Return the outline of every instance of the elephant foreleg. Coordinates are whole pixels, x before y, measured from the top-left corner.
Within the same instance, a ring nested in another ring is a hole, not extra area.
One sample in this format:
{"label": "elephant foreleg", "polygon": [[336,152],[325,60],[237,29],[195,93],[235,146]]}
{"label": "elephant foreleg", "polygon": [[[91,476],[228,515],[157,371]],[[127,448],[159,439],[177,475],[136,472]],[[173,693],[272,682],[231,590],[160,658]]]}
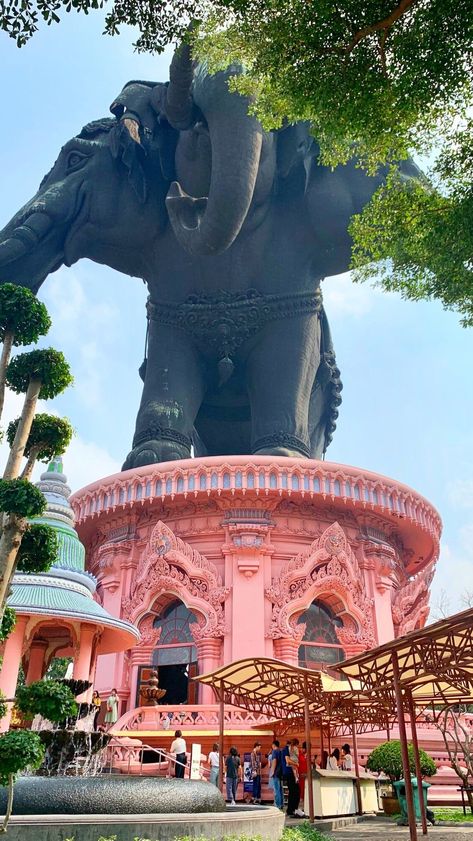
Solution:
{"label": "elephant foreleg", "polygon": [[191,454],[192,437],[194,421],[203,399],[204,391],[204,367],[191,339],[182,331],[172,327],[158,324],[152,321],[150,327],[148,355],[142,400],[138,414],[132,448],[122,468],[127,469],[153,463],[189,458]]}
{"label": "elephant foreleg", "polygon": [[247,358],[248,386],[251,406],[252,428],[252,453],[288,456],[301,458],[312,456],[309,431],[309,412],[311,395],[319,362],[320,344],[320,325],[318,315],[315,313],[271,322],[263,328]]}

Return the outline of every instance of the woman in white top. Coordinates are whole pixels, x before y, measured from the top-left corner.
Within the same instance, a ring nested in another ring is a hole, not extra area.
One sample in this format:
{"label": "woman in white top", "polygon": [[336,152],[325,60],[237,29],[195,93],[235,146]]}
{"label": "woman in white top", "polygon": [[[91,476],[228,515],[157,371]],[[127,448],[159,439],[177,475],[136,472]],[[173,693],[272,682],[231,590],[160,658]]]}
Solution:
{"label": "woman in white top", "polygon": [[350,747],[348,743],[342,745],[342,764],[343,770],[348,771],[352,771],[353,767],[352,757],[350,751]]}
{"label": "woman in white top", "polygon": [[220,763],[219,747],[217,743],[214,743],[212,751],[208,754],[208,760],[210,767],[210,775],[209,779],[210,783],[214,784],[218,788],[220,788],[220,781],[219,777]]}
{"label": "woman in white top", "polygon": [[339,766],[340,752],[338,748],[335,748],[332,753],[328,758],[327,763],[327,770],[338,770]]}
{"label": "woman in white top", "polygon": [[175,755],[175,771],[174,776],[177,778],[184,778],[185,766],[187,761],[186,752],[186,743],[182,736],[182,730],[176,730],[174,740],[171,745],[170,752]]}

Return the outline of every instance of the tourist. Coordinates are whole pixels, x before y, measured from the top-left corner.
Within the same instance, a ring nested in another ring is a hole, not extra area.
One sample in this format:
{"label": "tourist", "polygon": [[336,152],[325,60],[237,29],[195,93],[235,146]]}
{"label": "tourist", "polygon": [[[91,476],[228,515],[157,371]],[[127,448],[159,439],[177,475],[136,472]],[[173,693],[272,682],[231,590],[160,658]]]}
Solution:
{"label": "tourist", "polygon": [[212,751],[209,753],[208,760],[210,767],[210,774],[209,781],[218,788],[220,788],[220,758],[219,747],[217,743],[214,743]]}
{"label": "tourist", "polygon": [[327,770],[328,768],[329,755],[327,751],[323,749],[321,757],[321,769],[323,770]]}
{"label": "tourist", "polygon": [[353,771],[353,765],[350,747],[348,743],[342,745],[342,766],[343,770],[348,771]]}
{"label": "tourist", "polygon": [[270,785],[272,786],[274,793],[274,802],[276,807],[282,810],[284,801],[282,782],[283,774],[282,759],[279,740],[275,739],[272,744],[271,760],[270,765]]}
{"label": "tourist", "polygon": [[251,775],[253,783],[253,804],[261,804],[261,742],[255,742],[254,747],[250,755],[250,759]]}
{"label": "tourist", "polygon": [[299,762],[298,767],[299,781],[300,799],[303,805],[305,793],[305,782],[307,777],[308,767],[307,746],[305,740],[302,744],[301,750],[299,752]]}
{"label": "tourist", "polygon": [[238,782],[241,777],[241,761],[236,748],[232,746],[225,762],[226,772],[226,787],[227,801],[229,801],[231,805],[235,805],[237,794],[237,790]]}
{"label": "tourist", "polygon": [[174,756],[175,769],[174,774],[175,778],[183,779],[187,762],[186,750],[186,743],[182,735],[182,730],[176,730],[174,736],[175,737],[170,747],[170,751]]}
{"label": "tourist", "polygon": [[116,723],[118,719],[118,707],[119,699],[117,694],[117,690],[113,688],[111,693],[106,702],[106,707],[105,724],[109,726],[109,727]]}
{"label": "tourist", "polygon": [[320,767],[320,766],[317,761],[318,760],[318,756],[319,755],[315,754],[312,761],[312,768],[315,769],[319,769]]}
{"label": "tourist", "polygon": [[339,770],[340,753],[339,749],[335,748],[329,758],[327,764],[327,770]]}
{"label": "tourist", "polygon": [[94,690],[91,701],[94,713],[93,727],[94,731],[97,731],[98,719],[102,702],[98,691]]}
{"label": "tourist", "polygon": [[300,794],[298,780],[298,773],[299,749],[298,751],[299,740],[294,737],[286,746],[283,750],[283,754],[285,765],[284,777],[288,790],[287,816],[292,817],[300,817],[295,813],[299,806]]}

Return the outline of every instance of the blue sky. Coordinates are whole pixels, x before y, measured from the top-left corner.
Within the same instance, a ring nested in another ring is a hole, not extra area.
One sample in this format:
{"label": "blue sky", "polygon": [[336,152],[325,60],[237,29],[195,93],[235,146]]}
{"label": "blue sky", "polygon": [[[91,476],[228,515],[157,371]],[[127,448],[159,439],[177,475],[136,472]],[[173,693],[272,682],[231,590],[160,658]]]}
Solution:
{"label": "blue sky", "polygon": [[[329,460],[365,467],[403,481],[425,495],[438,509],[445,523],[441,557],[433,587],[433,604],[444,590],[452,612],[462,607],[460,598],[465,589],[473,590],[473,393],[471,379],[473,332],[462,329],[455,314],[444,312],[437,303],[408,303],[365,286],[354,286],[347,275],[326,280],[323,287],[344,387],[338,430],[328,453]],[[88,16],[66,15],[60,25],[42,29],[21,51],[0,31],[0,65],[3,79],[1,149],[0,228],[30,196],[57,156],[60,146],[90,120],[107,115],[109,105],[128,79],[166,80],[169,57],[138,56],[132,49],[133,32],[124,30],[120,38],[103,37],[103,14],[97,11]],[[146,291],[141,281],[125,277],[85,260],[70,269],[63,268],[45,282],[40,295],[49,308],[54,323],[46,342],[63,350],[72,366],[76,385],[47,407],[70,418],[78,433],[64,462],[72,489],[118,470],[130,446],[141,388],[137,370],[143,358]],[[8,416],[18,414],[18,399],[9,399]]]}

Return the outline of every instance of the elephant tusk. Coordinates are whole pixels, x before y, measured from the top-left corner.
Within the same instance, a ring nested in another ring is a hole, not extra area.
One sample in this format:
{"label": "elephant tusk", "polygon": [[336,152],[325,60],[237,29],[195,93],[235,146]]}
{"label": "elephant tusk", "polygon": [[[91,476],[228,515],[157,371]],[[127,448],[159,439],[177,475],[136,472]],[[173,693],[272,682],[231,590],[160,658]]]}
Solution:
{"label": "elephant tusk", "polygon": [[10,237],[0,244],[0,265],[5,265],[23,257],[32,250],[45,235],[51,227],[51,220],[45,213],[39,212],[35,212],[25,220],[23,224],[15,228]]}

